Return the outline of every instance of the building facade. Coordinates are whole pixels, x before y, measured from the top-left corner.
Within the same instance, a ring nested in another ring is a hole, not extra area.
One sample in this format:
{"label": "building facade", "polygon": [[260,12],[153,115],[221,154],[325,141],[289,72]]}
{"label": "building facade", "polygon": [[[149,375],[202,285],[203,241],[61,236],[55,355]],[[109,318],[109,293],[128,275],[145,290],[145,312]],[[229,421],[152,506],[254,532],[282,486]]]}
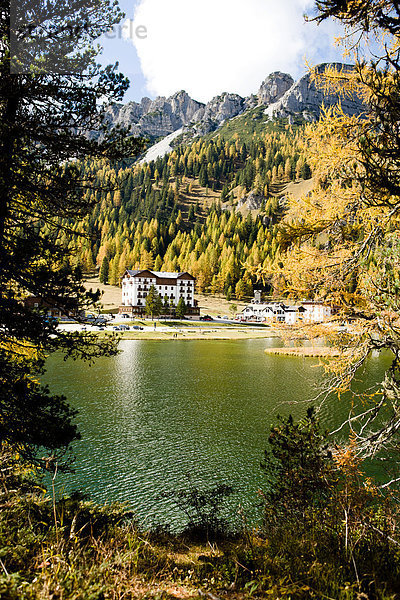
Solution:
{"label": "building facade", "polygon": [[[67,319],[84,318],[84,310],[79,311],[70,307],[68,311],[59,306],[55,306],[50,304],[46,301],[39,297],[35,296],[28,296],[23,302],[25,308],[31,310],[40,311],[44,315],[55,318],[64,320]],[[71,301],[68,303],[71,304]]]}
{"label": "building facade", "polygon": [[333,308],[320,302],[306,301],[298,305],[286,305],[282,302],[266,303],[255,300],[242,311],[241,316],[242,320],[251,321],[284,323],[291,325],[302,322],[307,323],[316,323],[325,321],[331,317]]}
{"label": "building facade", "polygon": [[126,270],[122,278],[122,303],[119,309],[120,313],[128,313],[140,315],[145,314],[146,300],[151,286],[154,286],[161,298],[164,304],[167,299],[172,312],[182,297],[187,309],[187,314],[193,316],[198,315],[199,311],[196,300],[194,298],[195,277],[186,272],[177,273],[161,272],[146,270]]}
{"label": "building facade", "polygon": [[309,322],[322,322],[330,318],[333,314],[332,307],[321,302],[313,301],[305,301],[301,304],[305,309],[304,321]]}

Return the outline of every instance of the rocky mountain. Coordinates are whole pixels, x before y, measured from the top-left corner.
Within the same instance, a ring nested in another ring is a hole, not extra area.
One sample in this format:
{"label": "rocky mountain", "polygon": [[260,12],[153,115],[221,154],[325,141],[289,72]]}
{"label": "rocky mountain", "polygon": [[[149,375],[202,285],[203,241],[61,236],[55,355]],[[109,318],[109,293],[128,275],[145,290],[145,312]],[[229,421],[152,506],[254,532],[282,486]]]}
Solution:
{"label": "rocky mountain", "polygon": [[[181,91],[168,98],[159,97],[154,100],[145,97],[140,103],[133,102],[108,107],[107,118],[111,127],[118,125],[128,127],[133,135],[149,137],[154,140],[166,137],[181,129],[190,136],[206,134],[218,128],[222,123],[239,115],[245,111],[260,105],[266,107],[266,114],[272,118],[300,116],[307,120],[314,120],[318,118],[323,103],[327,106],[335,104],[339,101],[338,95],[333,94],[324,96],[311,80],[309,72],[296,82],[288,73],[274,72],[263,81],[257,93],[246,98],[232,93],[224,93],[215,97],[206,104],[193,100],[185,91]],[[342,99],[342,107],[349,115],[358,114],[364,109],[360,100]],[[327,66],[323,64],[316,68],[321,71]],[[350,65],[339,65],[339,67],[351,69]]]}
{"label": "rocky mountain", "polygon": [[295,83],[292,77],[288,74],[278,72],[274,72],[267,77],[261,85],[257,95],[257,104],[263,104],[267,106],[278,101],[292,86]]}
{"label": "rocky mountain", "polygon": [[135,136],[144,136],[152,138],[164,137],[172,133],[193,120],[197,121],[204,112],[205,105],[192,99],[185,91],[181,91],[168,98],[162,97],[157,97],[154,101],[144,97],[140,103],[130,102],[125,105],[114,105],[108,108],[107,118],[111,126],[121,125],[130,129],[131,133]]}
{"label": "rocky mountain", "polygon": [[222,95],[214,97],[197,116],[199,117],[197,123],[194,119],[187,125],[193,125],[196,133],[202,135],[206,134],[216,129],[221,123],[242,113],[246,107],[245,99],[236,94],[224,93]]}
{"label": "rocky mountain", "polygon": [[[294,82],[288,90],[277,100],[267,106],[266,113],[273,118],[281,118],[293,116],[302,116],[305,120],[312,121],[318,119],[323,104],[327,107],[335,105],[340,102],[343,109],[346,114],[353,115],[360,114],[364,108],[362,102],[357,98],[342,98],[335,94],[330,94],[324,95],[323,91],[317,88],[311,80],[311,75],[307,72],[298,82]],[[339,63],[335,63],[336,66],[345,70],[351,69],[351,65],[343,65]],[[323,72],[327,64],[323,64],[316,67],[317,72]]]}

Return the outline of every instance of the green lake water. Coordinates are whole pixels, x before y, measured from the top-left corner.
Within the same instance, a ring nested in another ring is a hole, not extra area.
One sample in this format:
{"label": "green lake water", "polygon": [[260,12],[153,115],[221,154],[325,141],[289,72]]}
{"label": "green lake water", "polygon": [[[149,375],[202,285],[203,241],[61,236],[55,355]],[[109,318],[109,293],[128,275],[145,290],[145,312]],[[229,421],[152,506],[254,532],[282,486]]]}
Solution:
{"label": "green lake water", "polygon": [[[299,402],[317,395],[324,374],[316,359],[266,355],[263,349],[281,344],[275,339],[231,341],[121,341],[121,353],[116,357],[99,359],[92,368],[81,362],[63,361],[62,357],[55,355],[48,360],[46,380],[54,393],[65,393],[71,405],[79,410],[77,421],[83,439],[73,446],[76,455],[75,474],[58,475],[58,489],[62,491],[81,490],[97,501],[125,501],[132,507],[144,525],[169,524],[173,527],[181,525],[184,517],[171,498],[160,498],[160,492],[188,488],[188,473],[193,484],[204,490],[222,482],[235,487],[235,494],[229,501],[229,510],[235,515],[240,504],[253,522],[257,518],[258,490],[265,487],[265,478],[260,466],[271,425],[275,423],[277,414],[303,416],[308,405]],[[322,424],[329,429],[340,423],[348,413],[346,402],[333,399],[323,405],[321,416]],[[381,359],[371,357],[365,372],[359,375],[365,387],[378,380],[384,366]]]}

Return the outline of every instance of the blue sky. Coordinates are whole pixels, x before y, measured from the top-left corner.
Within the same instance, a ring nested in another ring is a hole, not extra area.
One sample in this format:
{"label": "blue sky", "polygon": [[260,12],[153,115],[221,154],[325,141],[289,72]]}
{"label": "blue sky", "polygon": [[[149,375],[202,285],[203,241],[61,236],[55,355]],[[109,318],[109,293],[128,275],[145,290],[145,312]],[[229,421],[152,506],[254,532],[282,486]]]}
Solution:
{"label": "blue sky", "polygon": [[124,100],[139,100],[145,96],[169,95],[184,88],[195,99],[206,102],[216,95],[226,91],[247,95],[256,92],[261,83],[269,73],[278,70],[290,73],[296,79],[306,72],[306,60],[312,64],[342,59],[342,52],[334,43],[334,38],[342,32],[334,22],[327,22],[319,26],[304,21],[304,13],[312,14],[314,0],[204,0],[200,3],[196,0],[119,0],[126,17],[116,32],[102,39],[104,50],[101,61],[106,64],[119,61],[121,71],[130,78],[131,86]]}

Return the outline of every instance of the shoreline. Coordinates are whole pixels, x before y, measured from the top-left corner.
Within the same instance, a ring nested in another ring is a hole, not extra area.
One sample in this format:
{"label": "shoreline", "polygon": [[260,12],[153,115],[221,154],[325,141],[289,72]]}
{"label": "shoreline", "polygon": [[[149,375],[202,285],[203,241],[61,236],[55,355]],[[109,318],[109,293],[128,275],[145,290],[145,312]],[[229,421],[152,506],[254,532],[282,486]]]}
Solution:
{"label": "shoreline", "polygon": [[142,321],[128,322],[120,320],[112,322],[114,326],[125,324],[131,327],[136,326],[142,327],[142,329],[133,329],[117,331],[108,327],[102,331],[96,326],[86,324],[68,323],[59,326],[62,331],[73,333],[91,333],[102,338],[112,333],[118,335],[120,340],[144,340],[159,341],[182,340],[220,340],[263,339],[278,338],[282,337],[280,328],[252,325],[241,325],[217,323],[192,323],[184,322],[169,324],[157,322],[156,330],[152,321]]}
{"label": "shoreline", "polygon": [[[117,332],[121,340],[167,341],[179,341],[202,340],[218,340],[225,341],[247,339],[257,339],[280,338],[278,332],[271,330],[264,331],[256,330],[226,329],[220,329],[184,330],[184,329],[165,331],[137,331]],[[101,331],[98,335],[104,335]]]}
{"label": "shoreline", "polygon": [[288,347],[272,348],[268,348],[264,350],[265,354],[274,355],[293,356],[307,358],[314,358],[323,357],[332,358],[340,356],[340,352],[335,348],[323,346],[325,347],[317,347],[304,346],[302,347]]}

